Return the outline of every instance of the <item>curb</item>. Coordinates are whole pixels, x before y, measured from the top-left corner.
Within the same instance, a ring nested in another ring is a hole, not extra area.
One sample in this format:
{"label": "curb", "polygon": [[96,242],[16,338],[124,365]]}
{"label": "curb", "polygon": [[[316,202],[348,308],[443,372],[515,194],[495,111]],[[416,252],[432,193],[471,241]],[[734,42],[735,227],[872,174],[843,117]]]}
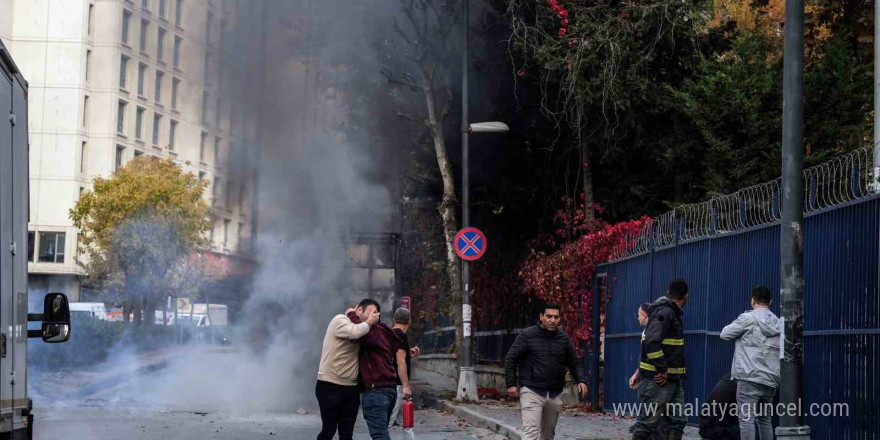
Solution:
{"label": "curb", "polygon": [[443,400],[438,402],[442,409],[451,412],[457,416],[472,425],[482,428],[486,428],[506,437],[511,440],[522,440],[521,433],[518,428],[512,426],[482,414],[472,409],[457,405],[447,400]]}

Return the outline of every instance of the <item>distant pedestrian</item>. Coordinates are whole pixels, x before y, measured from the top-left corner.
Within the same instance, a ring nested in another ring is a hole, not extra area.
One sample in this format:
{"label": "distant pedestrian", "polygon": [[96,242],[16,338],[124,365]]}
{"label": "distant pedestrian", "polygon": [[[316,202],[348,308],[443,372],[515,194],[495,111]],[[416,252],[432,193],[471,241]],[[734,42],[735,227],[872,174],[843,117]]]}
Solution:
{"label": "distant pedestrian", "polygon": [[640,379],[638,385],[639,400],[642,404],[639,411],[640,415],[633,430],[633,440],[649,440],[654,431],[661,422],[667,427],[667,440],[681,440],[687,421],[684,412],[684,395],[681,380],[686,378],[683,325],[681,320],[682,310],[688,299],[688,285],[684,280],[676,279],[671,282],[666,295],[657,299],[649,308],[649,316],[644,338],[641,345],[640,365]]}
{"label": "distant pedestrian", "polygon": [[416,439],[412,427],[403,427],[403,416],[402,409],[404,401],[412,397],[412,393],[410,381],[410,372],[411,358],[418,356],[418,347],[410,348],[407,334],[411,321],[411,314],[409,309],[401,307],[396,310],[393,319],[393,330],[397,336],[401,340],[401,344],[396,354],[397,376],[397,399],[391,414],[389,422],[389,430],[395,424],[400,425],[403,429],[404,434],[407,439],[411,440]]}
{"label": "distant pedestrian", "polygon": [[367,335],[359,339],[361,346],[359,358],[359,365],[361,381],[364,388],[363,403],[363,416],[367,424],[372,440],[390,440],[390,435],[388,429],[389,420],[397,398],[396,385],[397,378],[396,355],[401,344],[400,340],[392,329],[384,323],[379,322],[372,326]]}
{"label": "distant pedestrian", "polygon": [[[644,303],[640,305],[637,314],[637,318],[639,323],[643,330],[641,338],[643,342],[645,338],[645,328],[647,327],[648,319],[648,313],[651,303]],[[652,440],[666,440],[666,429],[662,422],[662,421],[655,430],[650,438]],[[637,367],[629,381],[630,388],[634,390],[638,388],[640,376],[640,371]],[[635,424],[630,427],[630,432],[633,432],[635,428]],[[642,417],[646,414],[640,411],[638,416]],[[645,404],[640,399],[640,404]]]}
{"label": "distant pedestrian", "polygon": [[757,286],[752,290],[751,299],[752,310],[742,313],[734,322],[723,328],[720,336],[723,341],[735,341],[735,348],[731,371],[731,377],[737,381],[737,400],[740,431],[742,440],[751,440],[756,439],[755,423],[757,423],[761,440],[773,439],[772,415],[768,409],[772,404],[780,377],[780,340],[779,319],[769,308],[772,302],[770,290],[764,286]]}
{"label": "distant pedestrian", "polygon": [[505,376],[509,394],[513,397],[517,397],[517,383],[521,388],[519,395],[522,410],[523,430],[523,440],[554,440],[556,427],[563,403],[561,396],[565,386],[566,368],[570,370],[581,396],[585,396],[587,392],[586,378],[581,363],[578,359],[573,345],[568,335],[558,328],[560,321],[560,306],[555,304],[546,304],[540,316],[540,324],[525,329],[519,334],[508,352],[505,363]]}
{"label": "distant pedestrian", "polygon": [[[351,440],[361,399],[357,387],[359,368],[358,356],[360,347],[356,340],[368,334],[370,327],[379,321],[378,304],[368,299],[358,304],[357,308],[347,310],[345,314],[336,315],[330,322],[325,333],[315,392],[319,405],[323,428],[316,439],[321,440],[332,440],[338,430],[340,440]],[[358,323],[352,322],[352,316]]]}

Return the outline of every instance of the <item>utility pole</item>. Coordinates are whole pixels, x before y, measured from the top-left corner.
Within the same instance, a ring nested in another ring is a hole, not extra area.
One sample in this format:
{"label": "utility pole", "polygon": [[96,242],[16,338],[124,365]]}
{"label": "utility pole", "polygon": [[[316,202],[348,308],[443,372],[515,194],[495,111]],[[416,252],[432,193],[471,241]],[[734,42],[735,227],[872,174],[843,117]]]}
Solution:
{"label": "utility pole", "polygon": [[880,1],[874,1],[875,8],[874,23],[874,37],[873,41],[874,47],[874,76],[873,81],[874,99],[873,150],[873,165],[874,163],[873,186],[875,192],[880,192],[880,184],[877,180],[880,175]]}
{"label": "utility pole", "polygon": [[[469,262],[462,258],[462,337],[459,364],[460,372],[456,399],[474,401],[478,400],[476,381],[471,351],[472,334],[471,321],[471,307],[469,303]],[[468,167],[469,153],[468,90],[468,71],[469,67],[468,44],[468,0],[463,0],[462,7],[462,115],[462,228],[469,227],[469,171]]]}
{"label": "utility pole", "polygon": [[776,437],[781,440],[810,439],[810,428],[804,425],[801,410],[803,403],[804,390],[803,363],[804,290],[803,256],[804,248],[804,218],[803,214],[804,194],[803,168],[804,154],[804,114],[804,0],[786,0],[785,42],[784,51],[782,192],[781,250],[780,254],[781,298],[785,342],[781,349],[781,365],[780,402],[787,408],[793,403],[798,409],[797,413],[785,411],[780,415],[780,423],[776,430]]}

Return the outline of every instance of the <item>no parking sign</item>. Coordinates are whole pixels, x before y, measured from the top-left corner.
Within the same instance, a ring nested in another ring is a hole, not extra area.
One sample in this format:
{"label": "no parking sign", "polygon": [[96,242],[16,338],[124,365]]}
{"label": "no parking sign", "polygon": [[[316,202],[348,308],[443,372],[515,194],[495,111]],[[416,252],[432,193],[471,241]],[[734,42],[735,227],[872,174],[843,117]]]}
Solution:
{"label": "no parking sign", "polygon": [[482,257],[486,250],[487,242],[485,235],[478,228],[469,227],[460,230],[454,238],[455,250],[458,256],[463,259],[469,261],[473,261]]}

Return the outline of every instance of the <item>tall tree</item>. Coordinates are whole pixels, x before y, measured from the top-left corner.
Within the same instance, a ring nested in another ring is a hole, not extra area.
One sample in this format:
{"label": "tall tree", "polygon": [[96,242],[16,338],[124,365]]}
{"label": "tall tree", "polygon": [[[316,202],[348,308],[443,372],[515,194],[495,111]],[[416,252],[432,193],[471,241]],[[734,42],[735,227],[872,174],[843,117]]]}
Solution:
{"label": "tall tree", "polygon": [[84,192],[70,212],[71,219],[80,232],[79,251],[89,256],[84,267],[91,283],[115,286],[125,299],[124,312],[125,320],[133,311],[136,324],[154,322],[153,314],[159,301],[171,291],[189,286],[202,277],[194,275],[194,268],[188,266],[187,256],[206,245],[206,234],[210,230],[209,209],[203,197],[207,182],[201,181],[191,173],[185,173],[173,161],[139,156],[121,168],[110,179],[96,178],[92,190]]}
{"label": "tall tree", "polygon": [[454,238],[459,226],[456,213],[457,203],[455,177],[449,155],[446,134],[447,124],[454,102],[451,78],[454,52],[450,40],[456,25],[460,2],[453,0],[399,0],[401,21],[395,17],[392,25],[395,35],[405,49],[382,72],[390,84],[420,95],[424,104],[412,109],[400,108],[397,113],[400,117],[425,127],[430,134],[442,182],[442,198],[438,208],[443,224],[443,232],[446,244],[446,270],[449,280],[450,296],[456,298],[450,311],[456,322],[456,341],[461,340],[461,266],[454,249]]}

